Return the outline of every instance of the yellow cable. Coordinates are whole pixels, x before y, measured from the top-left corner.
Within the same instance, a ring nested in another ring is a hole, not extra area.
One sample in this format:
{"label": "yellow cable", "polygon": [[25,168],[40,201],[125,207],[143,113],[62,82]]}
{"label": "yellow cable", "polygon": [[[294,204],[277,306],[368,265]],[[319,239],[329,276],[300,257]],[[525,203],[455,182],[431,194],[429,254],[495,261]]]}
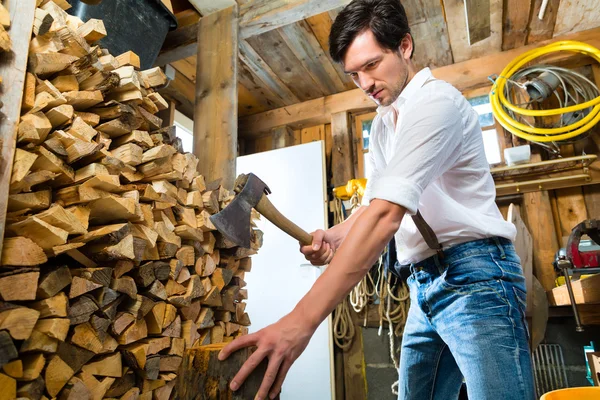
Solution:
{"label": "yellow cable", "polygon": [[[526,140],[537,142],[550,142],[571,139],[588,131],[600,121],[600,96],[583,103],[561,108],[545,110],[534,110],[518,107],[509,102],[504,95],[504,89],[508,80],[522,67],[533,60],[547,54],[560,51],[578,52],[591,57],[600,63],[600,50],[588,44],[576,41],[560,41],[541,47],[530,50],[511,61],[500,74],[490,92],[490,102],[494,116],[503,127],[513,134]],[[557,115],[592,108],[587,116],[573,124],[558,128],[535,128],[518,122],[507,113],[504,107],[518,114],[533,117],[540,117]]]}

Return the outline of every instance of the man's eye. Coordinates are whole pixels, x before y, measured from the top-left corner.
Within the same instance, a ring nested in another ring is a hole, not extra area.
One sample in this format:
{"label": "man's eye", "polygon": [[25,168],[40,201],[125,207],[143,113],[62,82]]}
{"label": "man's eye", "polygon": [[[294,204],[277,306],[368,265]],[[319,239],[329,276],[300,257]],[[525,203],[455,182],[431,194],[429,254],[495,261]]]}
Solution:
{"label": "man's eye", "polygon": [[371,62],[373,63],[369,63],[367,66],[367,68],[372,68],[376,66],[376,62]]}
{"label": "man's eye", "polygon": [[358,77],[358,74],[355,72],[353,72],[349,74],[351,78],[352,78],[354,79]]}

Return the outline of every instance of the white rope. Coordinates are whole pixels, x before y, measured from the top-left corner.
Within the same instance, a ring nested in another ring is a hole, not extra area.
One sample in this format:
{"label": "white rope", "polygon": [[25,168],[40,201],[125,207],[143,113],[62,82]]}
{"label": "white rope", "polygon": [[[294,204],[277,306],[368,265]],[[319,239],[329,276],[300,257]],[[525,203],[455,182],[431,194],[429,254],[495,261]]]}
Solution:
{"label": "white rope", "polygon": [[[388,335],[390,339],[390,356],[396,369],[399,369],[399,351],[396,351],[396,337],[401,337],[404,329],[409,303],[409,296],[408,289],[404,283],[399,281],[393,288],[391,284],[391,273],[385,274],[383,260],[383,256],[381,256],[376,267],[371,270],[351,291],[347,297],[335,308],[333,321],[334,341],[339,348],[345,351],[351,347],[356,331],[351,315],[350,306],[357,314],[365,311],[368,304],[374,300],[379,298],[379,326],[378,335],[382,335],[385,321],[388,325]],[[334,224],[342,223],[345,219],[342,201],[336,198],[333,203]],[[356,194],[352,197],[350,210],[354,210],[361,205]],[[397,380],[392,386],[392,392],[397,396],[399,382]],[[364,327],[367,322],[367,313],[364,312]],[[377,280],[374,279],[373,274],[377,274]]]}

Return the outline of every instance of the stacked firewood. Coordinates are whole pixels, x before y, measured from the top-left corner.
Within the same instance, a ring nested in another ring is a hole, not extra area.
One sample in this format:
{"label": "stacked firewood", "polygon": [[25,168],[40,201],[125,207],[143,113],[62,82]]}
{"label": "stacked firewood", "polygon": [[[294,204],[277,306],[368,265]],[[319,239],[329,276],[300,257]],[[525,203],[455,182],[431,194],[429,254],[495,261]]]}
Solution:
{"label": "stacked firewood", "polygon": [[0,271],[0,398],[121,399],[166,399],[174,397],[175,379],[185,348],[228,341],[247,332],[250,321],[243,302],[247,297],[243,275],[251,269],[250,255],[254,254],[262,242],[260,231],[253,231],[252,249],[237,248],[218,233],[208,218],[232,200],[232,194],[216,182],[206,182],[196,170],[200,161],[192,154],[184,152],[173,127],[165,128],[156,113],[168,107],[156,89],[168,81],[160,68],[139,71],[139,59],[131,52],[115,57],[93,44],[107,33],[98,19],[84,23],[64,11],[64,2],[40,1],[30,47],[28,69],[11,184]]}

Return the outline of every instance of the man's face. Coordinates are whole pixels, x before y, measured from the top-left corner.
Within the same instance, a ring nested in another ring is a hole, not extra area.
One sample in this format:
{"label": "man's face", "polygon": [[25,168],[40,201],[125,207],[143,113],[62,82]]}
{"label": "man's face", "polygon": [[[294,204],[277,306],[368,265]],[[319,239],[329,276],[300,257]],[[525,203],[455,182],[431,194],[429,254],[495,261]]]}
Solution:
{"label": "man's face", "polygon": [[412,49],[412,43],[410,38],[404,38],[398,52],[381,47],[370,29],[366,29],[355,38],[348,48],[343,60],[344,70],[353,80],[356,85],[360,88],[378,104],[384,106],[389,106],[396,100],[408,82],[409,71],[408,66]]}

